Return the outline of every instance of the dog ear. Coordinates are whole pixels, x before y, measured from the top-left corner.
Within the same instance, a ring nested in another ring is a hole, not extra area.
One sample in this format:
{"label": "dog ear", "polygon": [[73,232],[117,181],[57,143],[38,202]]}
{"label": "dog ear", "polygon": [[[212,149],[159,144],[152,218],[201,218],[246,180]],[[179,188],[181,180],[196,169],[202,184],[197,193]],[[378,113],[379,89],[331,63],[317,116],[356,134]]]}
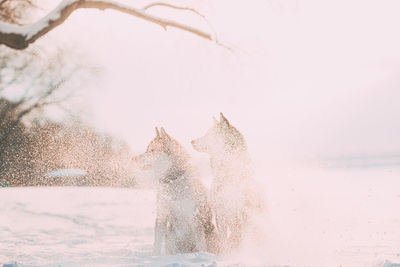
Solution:
{"label": "dog ear", "polygon": [[213,120],[214,124],[218,124],[218,123],[217,119],[213,116]]}
{"label": "dog ear", "polygon": [[160,133],[157,127],[155,127],[156,135],[156,137],[160,137]]}
{"label": "dog ear", "polygon": [[229,126],[229,122],[224,116],[222,112],[220,112],[220,123],[222,123],[224,125]]}
{"label": "dog ear", "polygon": [[168,135],[163,127],[160,128],[161,133],[161,137],[166,138],[170,139],[168,138],[170,138],[169,135]]}

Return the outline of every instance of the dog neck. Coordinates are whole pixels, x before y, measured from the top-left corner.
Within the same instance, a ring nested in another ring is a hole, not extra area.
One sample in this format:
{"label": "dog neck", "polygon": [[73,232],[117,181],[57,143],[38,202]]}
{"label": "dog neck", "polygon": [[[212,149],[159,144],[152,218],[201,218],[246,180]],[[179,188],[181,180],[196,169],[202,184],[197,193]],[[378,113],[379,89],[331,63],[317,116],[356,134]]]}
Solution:
{"label": "dog neck", "polygon": [[184,175],[186,171],[184,169],[177,166],[172,166],[167,172],[163,179],[161,179],[161,182],[164,183],[171,183],[175,181],[179,178],[183,176]]}
{"label": "dog neck", "polygon": [[230,179],[228,180],[241,179],[244,177],[252,176],[251,160],[248,154],[249,153],[245,153],[241,155],[234,154],[215,157],[210,157],[211,170],[215,180],[223,180]]}
{"label": "dog neck", "polygon": [[233,151],[214,154],[215,155],[210,155],[210,163],[212,167],[215,166],[223,167],[224,166],[232,166],[232,164],[247,165],[251,163],[250,155],[249,154],[247,150],[242,150],[239,152],[233,152]]}

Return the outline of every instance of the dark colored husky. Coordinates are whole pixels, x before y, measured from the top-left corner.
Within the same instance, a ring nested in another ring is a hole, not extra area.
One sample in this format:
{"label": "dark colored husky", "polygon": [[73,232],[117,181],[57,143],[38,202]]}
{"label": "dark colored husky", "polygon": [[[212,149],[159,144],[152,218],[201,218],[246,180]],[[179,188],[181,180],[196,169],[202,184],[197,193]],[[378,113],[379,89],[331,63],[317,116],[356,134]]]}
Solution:
{"label": "dark colored husky", "polygon": [[190,163],[190,158],[188,154],[181,145],[167,134],[162,127],[160,132],[156,127],[156,136],[150,143],[147,148],[146,152],[134,158],[135,163],[143,170],[152,170],[157,180],[157,213],[155,227],[154,253],[158,255],[164,252],[167,254],[188,253],[202,251],[213,253],[219,253],[219,242],[217,232],[213,223],[213,215],[209,203],[206,189],[199,180],[196,169]]}

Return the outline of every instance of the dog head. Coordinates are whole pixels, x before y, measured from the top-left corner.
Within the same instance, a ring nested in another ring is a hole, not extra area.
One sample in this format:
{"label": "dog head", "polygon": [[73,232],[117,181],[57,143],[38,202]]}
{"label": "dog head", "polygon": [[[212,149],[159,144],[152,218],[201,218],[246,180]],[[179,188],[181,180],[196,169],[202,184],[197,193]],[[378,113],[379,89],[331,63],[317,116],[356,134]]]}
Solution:
{"label": "dog head", "polygon": [[247,149],[247,145],[246,144],[243,136],[236,128],[232,126],[222,113],[220,113],[220,121],[217,121],[214,117],[214,124],[207,132],[204,136],[194,140],[191,143],[194,149],[199,152],[204,152],[213,155],[217,154],[232,153],[243,151]]}
{"label": "dog head", "polygon": [[171,171],[176,171],[182,168],[189,158],[189,156],[180,144],[166,133],[163,127],[159,131],[156,126],[156,137],[151,141],[147,147],[146,152],[137,156],[132,159],[133,163],[137,166],[139,170],[144,171],[153,171],[156,178],[161,179],[165,179]]}

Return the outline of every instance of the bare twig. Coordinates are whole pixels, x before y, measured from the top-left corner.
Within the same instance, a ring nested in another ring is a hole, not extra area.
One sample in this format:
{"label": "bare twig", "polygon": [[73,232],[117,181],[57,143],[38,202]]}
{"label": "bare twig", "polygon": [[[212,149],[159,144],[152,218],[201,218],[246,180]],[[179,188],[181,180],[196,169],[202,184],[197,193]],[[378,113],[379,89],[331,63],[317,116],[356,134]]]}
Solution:
{"label": "bare twig", "polygon": [[146,11],[154,7],[165,7],[173,9],[188,11],[194,13],[200,17],[206,22],[213,33],[213,39],[216,40],[217,40],[217,36],[215,31],[213,27],[209,21],[207,20],[206,16],[199,12],[195,9],[194,8],[178,6],[167,3],[159,2],[154,2],[142,8],[142,10]]}
{"label": "bare twig", "polygon": [[232,47],[227,45],[223,43],[218,40],[217,34],[211,23],[208,20],[205,15],[204,15],[196,10],[196,9],[188,7],[177,6],[169,3],[158,2],[154,2],[154,3],[149,4],[142,8],[142,9],[146,11],[154,7],[165,7],[173,9],[188,11],[194,13],[203,19],[208,25],[212,32],[212,40],[214,40],[216,44],[232,52],[235,50]]}

